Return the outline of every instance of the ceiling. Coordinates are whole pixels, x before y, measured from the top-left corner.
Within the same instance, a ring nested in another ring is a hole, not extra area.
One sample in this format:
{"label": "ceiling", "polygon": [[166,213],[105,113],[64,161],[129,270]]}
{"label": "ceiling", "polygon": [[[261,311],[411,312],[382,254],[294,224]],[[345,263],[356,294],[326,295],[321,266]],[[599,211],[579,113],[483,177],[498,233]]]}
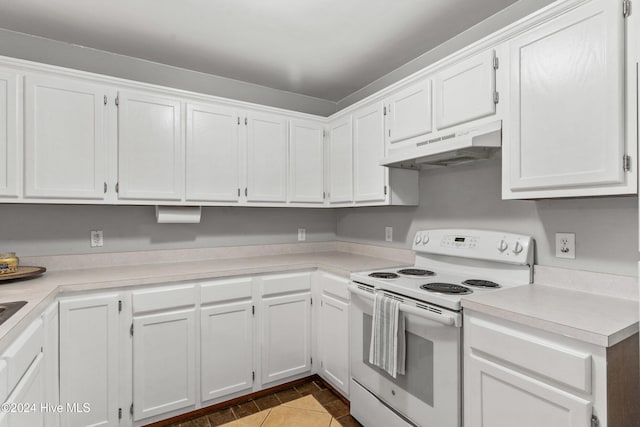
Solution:
{"label": "ceiling", "polygon": [[341,99],[511,4],[517,0],[214,0],[0,0],[0,27],[11,30],[243,81],[333,101]]}

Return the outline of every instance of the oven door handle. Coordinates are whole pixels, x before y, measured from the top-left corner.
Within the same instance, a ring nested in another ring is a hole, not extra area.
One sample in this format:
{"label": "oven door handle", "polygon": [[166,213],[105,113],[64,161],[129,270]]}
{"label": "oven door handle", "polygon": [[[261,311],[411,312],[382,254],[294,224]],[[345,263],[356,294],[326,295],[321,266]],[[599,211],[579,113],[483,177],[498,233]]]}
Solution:
{"label": "oven door handle", "polygon": [[442,324],[449,326],[462,327],[462,315],[459,313],[451,313],[443,312],[439,314],[421,308],[410,306],[406,304],[400,303],[400,311],[420,317],[429,319]]}

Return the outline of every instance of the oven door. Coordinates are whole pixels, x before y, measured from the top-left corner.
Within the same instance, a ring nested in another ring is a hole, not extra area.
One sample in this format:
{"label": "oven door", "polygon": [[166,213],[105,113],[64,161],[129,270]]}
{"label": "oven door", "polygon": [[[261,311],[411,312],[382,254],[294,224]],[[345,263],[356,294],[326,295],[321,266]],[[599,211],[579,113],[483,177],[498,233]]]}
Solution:
{"label": "oven door", "polygon": [[406,332],[406,368],[405,375],[398,375],[395,379],[382,370],[370,364],[368,360],[371,336],[374,293],[366,286],[360,286],[356,283],[350,283],[351,301],[350,331],[351,341],[351,374],[353,379],[378,398],[378,399],[412,423],[424,427],[459,427],[461,423],[461,362],[460,358],[461,336],[461,314],[443,309],[441,316],[425,309],[402,303],[400,310],[405,318]]}

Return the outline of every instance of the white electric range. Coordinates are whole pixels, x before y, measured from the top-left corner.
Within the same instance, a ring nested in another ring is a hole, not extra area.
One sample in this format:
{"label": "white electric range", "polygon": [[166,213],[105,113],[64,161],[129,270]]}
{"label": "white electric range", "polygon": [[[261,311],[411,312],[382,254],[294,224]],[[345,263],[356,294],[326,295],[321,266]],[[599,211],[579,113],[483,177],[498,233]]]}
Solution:
{"label": "white electric range", "polygon": [[[511,287],[531,284],[534,248],[533,239],[529,236],[494,231],[462,229],[435,229],[419,231],[414,238],[413,249],[416,253],[415,265],[352,273],[349,288],[352,298],[350,323],[351,341],[351,368],[352,376],[350,392],[352,415],[367,427],[386,426],[461,427],[461,400],[461,329],[462,325],[461,298],[475,293],[494,292]],[[373,306],[375,294],[381,294],[399,301],[406,325],[406,374],[393,378],[368,362]]]}

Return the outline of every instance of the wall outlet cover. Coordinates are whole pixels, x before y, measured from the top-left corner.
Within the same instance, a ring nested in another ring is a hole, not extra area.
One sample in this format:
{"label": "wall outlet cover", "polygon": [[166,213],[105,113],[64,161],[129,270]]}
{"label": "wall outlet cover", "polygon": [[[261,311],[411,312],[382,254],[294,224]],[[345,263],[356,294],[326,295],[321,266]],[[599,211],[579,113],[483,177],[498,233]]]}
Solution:
{"label": "wall outlet cover", "polygon": [[298,241],[305,241],[306,239],[306,229],[304,228],[299,228],[298,231]]}
{"label": "wall outlet cover", "polygon": [[103,232],[102,230],[92,230],[90,236],[90,246],[93,247],[103,247],[104,245]]}
{"label": "wall outlet cover", "polygon": [[390,242],[392,242],[393,238],[393,228],[389,226],[386,226],[385,229],[385,241]]}
{"label": "wall outlet cover", "polygon": [[555,239],[556,257],[561,258],[572,259],[576,259],[575,237],[575,233],[555,233]]}

